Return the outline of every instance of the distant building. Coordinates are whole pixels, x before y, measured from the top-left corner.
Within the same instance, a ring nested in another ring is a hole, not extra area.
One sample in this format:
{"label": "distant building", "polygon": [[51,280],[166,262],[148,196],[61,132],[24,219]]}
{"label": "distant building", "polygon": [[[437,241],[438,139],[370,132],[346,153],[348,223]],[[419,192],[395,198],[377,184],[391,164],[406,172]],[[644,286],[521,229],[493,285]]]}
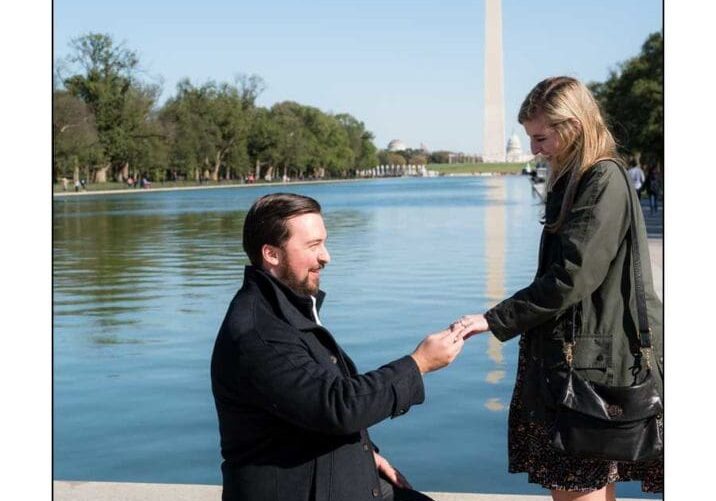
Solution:
{"label": "distant building", "polygon": [[402,141],[398,139],[393,139],[395,140],[390,141],[387,149],[392,152],[404,151],[408,149],[407,145]]}
{"label": "distant building", "polygon": [[534,157],[529,154],[523,154],[522,150],[521,143],[517,134],[513,132],[512,136],[510,138],[507,143],[506,152],[506,162],[512,163],[525,162],[530,160]]}

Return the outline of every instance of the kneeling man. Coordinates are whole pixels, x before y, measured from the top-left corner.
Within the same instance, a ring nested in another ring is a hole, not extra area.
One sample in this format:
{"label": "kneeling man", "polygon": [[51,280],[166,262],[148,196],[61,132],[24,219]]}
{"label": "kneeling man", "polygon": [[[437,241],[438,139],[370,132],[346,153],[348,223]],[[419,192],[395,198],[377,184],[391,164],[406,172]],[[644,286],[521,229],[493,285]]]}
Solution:
{"label": "kneeling man", "polygon": [[364,374],[358,374],[355,365],[320,321],[319,312],[325,294],[319,289],[320,272],[331,259],[325,245],[327,236],[318,202],[302,195],[278,193],[258,198],[247,214],[243,232],[243,246],[252,264],[245,269],[243,285],[232,301],[216,339],[211,366],[212,387],[219,420],[222,456],[223,500],[260,501],[302,501],[319,500],[352,501],[381,499],[424,500],[429,498],[413,490],[401,474],[384,459],[370,439],[367,428],[389,417],[398,417],[425,399],[422,375],[450,364],[463,347],[463,332],[446,330],[426,337],[414,352]]}

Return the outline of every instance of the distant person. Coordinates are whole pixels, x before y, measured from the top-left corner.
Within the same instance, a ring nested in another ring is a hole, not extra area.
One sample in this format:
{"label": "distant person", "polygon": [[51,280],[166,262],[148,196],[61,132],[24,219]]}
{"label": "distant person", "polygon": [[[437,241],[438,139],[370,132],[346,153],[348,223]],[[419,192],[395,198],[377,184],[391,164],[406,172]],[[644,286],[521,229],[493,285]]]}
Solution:
{"label": "distant person", "polygon": [[134,188],[135,184],[135,182],[132,176],[129,176],[126,181],[128,187],[130,188]]}
{"label": "distant person", "polygon": [[326,245],[327,234],[318,202],[302,195],[278,193],[261,197],[251,207],[245,218],[242,243],[252,265],[245,268],[243,285],[232,300],[216,339],[211,364],[212,388],[218,415],[222,449],[223,501],[305,501],[320,500],[353,501],[377,499],[392,500],[425,500],[429,498],[413,490],[405,478],[382,456],[370,438],[367,428],[388,418],[400,416],[424,400],[423,375],[449,365],[463,347],[462,332],[446,330],[426,337],[412,353],[362,375],[318,316],[325,295],[319,288],[320,272],[331,261]]}
{"label": "distant person", "polygon": [[63,176],[61,179],[61,182],[63,191],[67,191],[68,183],[69,182],[67,178]]}
{"label": "distant person", "polygon": [[[589,89],[582,83],[570,77],[546,78],[530,91],[521,106],[518,118],[530,138],[532,153],[545,155],[551,166],[536,278],[528,285],[483,314],[464,316],[452,325],[460,332],[467,328],[473,333],[490,331],[503,343],[520,335],[517,375],[509,412],[508,431],[509,472],[528,472],[528,481],[550,489],[553,501],[614,501],[616,482],[640,480],[644,492],[663,492],[663,455],[658,452],[663,442],[663,420],[656,410],[652,414],[657,431],[642,444],[652,446],[649,458],[638,461],[603,459],[598,455],[573,455],[558,447],[563,436],[572,437],[581,432],[576,420],[559,422],[561,400],[574,395],[575,388],[554,383],[569,381],[575,371],[585,386],[628,387],[642,384],[659,395],[644,402],[630,393],[620,405],[612,405],[604,411],[616,417],[631,405],[647,414],[646,405],[663,399],[663,364],[662,303],[654,292],[644,217],[618,157],[615,142]],[[652,348],[641,350],[642,320],[648,314]],[[637,280],[643,284],[646,314],[636,303]],[[585,440],[598,450],[602,438]],[[554,432],[558,428],[565,433],[556,442]],[[637,272],[633,251],[641,262]],[[619,450],[620,445],[611,441],[609,445]]]}
{"label": "distant person", "polygon": [[628,173],[632,183],[636,191],[639,198],[641,198],[641,193],[644,186],[645,176],[643,171],[634,158],[629,163]]}
{"label": "distant person", "polygon": [[658,167],[654,165],[648,172],[646,183],[646,188],[649,199],[650,209],[650,214],[654,215],[658,213],[658,202],[661,191],[661,185]]}
{"label": "distant person", "polygon": [[75,179],[74,186],[75,192],[79,192],[82,187],[82,186],[79,179],[77,179],[76,181]]}
{"label": "distant person", "polygon": [[83,177],[81,180],[80,178],[80,183],[82,190],[85,190],[86,188],[86,181]]}

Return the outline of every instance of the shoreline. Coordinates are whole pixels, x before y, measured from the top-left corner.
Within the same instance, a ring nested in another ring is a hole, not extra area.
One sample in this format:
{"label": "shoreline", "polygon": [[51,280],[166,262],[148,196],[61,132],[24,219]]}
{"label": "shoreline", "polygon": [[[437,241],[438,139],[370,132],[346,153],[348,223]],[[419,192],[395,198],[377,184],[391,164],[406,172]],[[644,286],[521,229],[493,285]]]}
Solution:
{"label": "shoreline", "polygon": [[[399,179],[407,176],[396,176],[394,177],[374,177],[320,180],[277,182],[235,183],[212,185],[202,185],[180,186],[149,188],[127,188],[100,190],[70,191],[53,191],[52,196],[59,198],[79,196],[125,194],[160,192],[217,189],[244,188],[274,186],[308,185],[313,184],[345,183],[386,179]],[[480,172],[476,173],[448,173],[436,177],[479,177],[502,176],[521,176],[520,173],[486,172]]]}
{"label": "shoreline", "polygon": [[342,183],[360,181],[371,179],[384,179],[382,178],[356,178],[354,179],[342,179],[298,181],[291,181],[286,183],[280,182],[275,183],[271,182],[253,183],[238,183],[219,185],[174,186],[170,187],[144,188],[133,188],[102,190],[95,190],[74,192],[68,191],[53,192],[53,197],[66,197],[96,195],[127,194],[177,191],[219,189],[262,187],[269,186],[283,186],[313,184]]}

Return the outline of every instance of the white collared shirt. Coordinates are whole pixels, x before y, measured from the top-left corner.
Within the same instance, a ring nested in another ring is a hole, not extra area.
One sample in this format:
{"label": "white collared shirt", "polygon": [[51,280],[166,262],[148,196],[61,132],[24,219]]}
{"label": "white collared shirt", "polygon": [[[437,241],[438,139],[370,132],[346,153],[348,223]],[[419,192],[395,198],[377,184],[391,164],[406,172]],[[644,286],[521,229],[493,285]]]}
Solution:
{"label": "white collared shirt", "polygon": [[316,299],[314,296],[310,296],[312,300],[312,310],[315,322],[319,325],[322,326],[322,324],[319,318],[316,305]]}

